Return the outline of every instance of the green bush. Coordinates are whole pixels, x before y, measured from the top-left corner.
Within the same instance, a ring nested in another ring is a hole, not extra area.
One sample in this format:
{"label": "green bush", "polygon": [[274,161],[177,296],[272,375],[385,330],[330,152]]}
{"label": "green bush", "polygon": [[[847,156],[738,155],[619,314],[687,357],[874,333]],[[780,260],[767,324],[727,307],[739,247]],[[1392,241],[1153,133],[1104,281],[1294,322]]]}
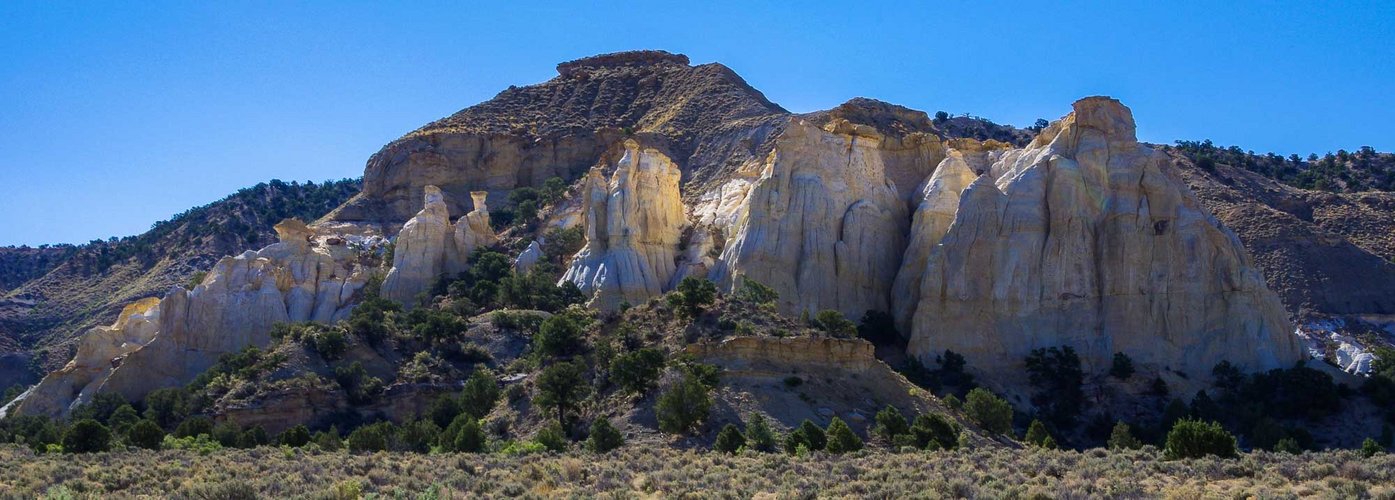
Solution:
{"label": "green bush", "polygon": [[1011,430],[1012,409],[1009,403],[983,388],[975,388],[969,392],[966,398],[964,409],[968,417],[987,431],[996,434],[1005,434]]}
{"label": "green bush", "polygon": [[1167,434],[1164,451],[1167,459],[1199,458],[1209,455],[1213,455],[1223,458],[1232,458],[1237,456],[1236,439],[1216,422],[1204,422],[1188,419],[1184,419],[1177,422]]}
{"label": "green bush", "polygon": [[713,449],[720,452],[730,453],[734,453],[746,445],[746,438],[734,424],[726,424],[719,432],[713,445]]}
{"label": "green bush", "polygon": [[[230,448],[238,446],[242,433],[242,429],[235,423],[228,421],[217,425],[211,431],[210,436],[222,446]],[[182,437],[177,435],[174,437]]]}
{"label": "green bush", "polygon": [[456,397],[448,394],[444,394],[437,397],[428,407],[425,414],[434,423],[440,427],[448,426],[461,413],[460,402]]}
{"label": "green bush", "polygon": [[340,366],[335,368],[335,376],[336,380],[346,393],[348,401],[356,406],[370,403],[374,400],[383,392],[384,388],[382,380],[376,377],[369,376],[360,362],[356,361],[347,366]]}
{"label": "green bush", "polygon": [[857,333],[857,329],[855,324],[845,318],[841,312],[829,309],[820,311],[814,317],[813,324],[821,330],[837,338],[847,338],[854,337]]}
{"label": "green bush", "polygon": [[68,453],[84,453],[109,451],[111,442],[111,433],[107,427],[94,419],[82,419],[73,423],[64,434],[62,440],[62,449]]}
{"label": "green bush", "polygon": [[568,441],[564,432],[559,424],[555,422],[551,422],[538,431],[533,440],[538,443],[550,451],[557,452],[565,452],[568,446]]}
{"label": "green bush", "polygon": [[141,420],[139,413],[129,404],[123,404],[114,411],[106,422],[114,434],[122,435],[127,434],[131,427]]}
{"label": "green bush", "polygon": [[164,439],[165,434],[158,424],[151,420],[147,419],[142,419],[131,426],[127,436],[127,441],[132,445],[141,448],[153,450],[159,450]]}
{"label": "green bush", "polygon": [[351,432],[346,441],[349,450],[353,452],[376,452],[389,450],[390,440],[395,433],[395,428],[390,422],[379,422],[359,427]]}
{"label": "green bush", "polygon": [[943,415],[936,413],[918,415],[910,429],[910,434],[913,438],[912,444],[918,449],[939,449],[952,450],[958,446],[959,425]]}
{"label": "green bush", "polygon": [[168,429],[183,421],[189,414],[191,410],[189,394],[183,388],[165,388],[153,391],[146,396],[144,417],[159,423],[162,428]]}
{"label": "green bush", "polygon": [[1360,451],[1361,455],[1365,458],[1370,458],[1377,454],[1384,452],[1384,448],[1372,438],[1366,438],[1363,442]]}
{"label": "green bush", "polygon": [[827,429],[827,440],[826,449],[828,452],[837,454],[855,451],[862,449],[863,445],[862,441],[850,428],[843,420],[837,417],[833,417]]}
{"label": "green bush", "polygon": [[488,415],[498,401],[501,392],[494,374],[482,366],[477,366],[473,373],[465,383],[462,391],[459,405],[460,411],[476,418],[483,418]]}
{"label": "green bush", "polygon": [[621,355],[612,360],[609,367],[610,379],[625,391],[637,394],[643,394],[653,387],[657,381],[665,363],[663,351],[653,348],[646,348]]}
{"label": "green bush", "polygon": [[342,449],[344,444],[337,427],[332,426],[326,431],[321,431],[314,434],[313,442],[321,449],[327,451],[336,451]]}
{"label": "green bush", "polygon": [[214,423],[209,417],[201,415],[196,415],[186,419],[178,425],[173,434],[175,438],[195,437],[201,434],[213,435]]}
{"label": "green bush", "polygon": [[538,333],[533,336],[533,349],[537,355],[547,358],[567,357],[581,352],[584,348],[583,335],[584,326],[580,320],[569,314],[557,314],[542,322]]}
{"label": "green bush", "polygon": [[779,294],[772,288],[766,285],[748,277],[742,277],[740,285],[735,294],[735,299],[739,301],[760,305],[772,305],[779,299]]}
{"label": "green bush", "polygon": [[453,436],[449,436],[451,445],[448,449],[452,451],[474,453],[484,451],[487,440],[483,430],[476,419],[467,414],[463,414],[457,418],[458,424],[453,423],[451,427],[457,429]]}
{"label": "green bush", "polygon": [[1107,445],[1110,450],[1135,450],[1142,447],[1142,442],[1137,439],[1132,433],[1130,427],[1122,421],[1117,421],[1108,440]]}
{"label": "green bush", "polygon": [[696,374],[690,372],[686,374],[677,382],[661,394],[656,402],[655,413],[662,431],[674,434],[683,434],[691,431],[702,421],[708,417],[712,401],[707,387]]}
{"label": "green bush", "polygon": [[307,445],[311,440],[311,435],[307,427],[303,425],[297,425],[282,433],[278,441],[284,445],[297,448]]}
{"label": "green bush", "polygon": [[596,453],[604,453],[620,447],[624,445],[624,437],[611,423],[607,418],[597,418],[592,423],[586,445],[587,449]]}
{"label": "green bush", "polygon": [[875,415],[876,426],[874,432],[889,444],[895,441],[896,436],[909,433],[910,431],[910,426],[900,410],[892,405],[888,405]]}
{"label": "green bush", "polygon": [[762,452],[771,452],[775,451],[778,438],[763,415],[758,413],[752,413],[747,421],[745,434],[749,448]]}
{"label": "green bush", "polygon": [[812,422],[806,419],[796,428],[786,435],[785,444],[786,451],[791,454],[797,454],[801,448],[810,451],[816,451],[823,450],[827,443],[827,438],[824,430]]}
{"label": "green bush", "polygon": [[670,292],[666,300],[681,313],[689,318],[698,316],[704,309],[715,302],[716,294],[715,284],[705,279],[694,277],[685,277],[674,291]]}
{"label": "green bush", "polygon": [[250,428],[244,430],[239,437],[237,445],[238,448],[249,449],[267,445],[271,443],[270,437],[264,428],[259,425],[255,425]]}

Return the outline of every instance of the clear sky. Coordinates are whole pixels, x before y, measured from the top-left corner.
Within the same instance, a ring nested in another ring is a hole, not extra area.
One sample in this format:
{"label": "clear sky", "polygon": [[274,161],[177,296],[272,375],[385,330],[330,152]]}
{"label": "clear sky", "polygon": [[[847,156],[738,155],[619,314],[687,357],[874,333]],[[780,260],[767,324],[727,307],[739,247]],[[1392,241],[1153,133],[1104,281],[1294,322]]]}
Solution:
{"label": "clear sky", "polygon": [[318,180],[360,176],[366,157],[402,133],[490,97],[511,84],[525,85],[550,79],[558,62],[598,53],[647,48],[685,53],[696,63],[719,61],[731,67],[772,100],[797,113],[827,108],[859,95],[930,111],[966,112],[1019,126],[1062,116],[1076,98],[1098,94],[1114,95],[1134,110],[1142,140],[1208,139],[1261,152],[1320,153],[1369,145],[1386,152],[1395,149],[1395,1],[1349,2],[985,2],[586,2],[578,9],[565,2],[67,2],[10,0],[0,3],[0,245],[72,242],[140,233],[160,219],[268,179]]}

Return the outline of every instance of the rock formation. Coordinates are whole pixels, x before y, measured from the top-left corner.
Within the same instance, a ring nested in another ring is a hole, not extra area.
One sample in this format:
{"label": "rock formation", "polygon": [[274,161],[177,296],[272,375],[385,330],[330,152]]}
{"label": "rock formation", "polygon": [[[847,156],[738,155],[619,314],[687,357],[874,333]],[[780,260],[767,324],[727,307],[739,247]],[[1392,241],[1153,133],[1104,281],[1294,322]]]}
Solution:
{"label": "rock formation", "polygon": [[[1019,365],[1032,348],[1065,345],[1075,347],[1090,370],[1097,371],[1118,351],[1140,363],[1203,376],[1219,361],[1227,360],[1252,370],[1286,366],[1303,357],[1278,299],[1265,285],[1237,238],[1206,212],[1180,181],[1164,173],[1165,156],[1137,143],[1131,111],[1113,99],[1094,97],[1076,102],[1074,112],[1044,130],[1026,149],[1007,152],[962,192],[952,223],[936,245],[932,233],[916,244],[931,244],[924,266],[907,265],[902,279],[920,282],[919,296],[896,296],[915,303],[898,304],[898,310],[911,312],[910,354],[929,360],[947,348],[965,355],[970,365],[988,371]],[[958,187],[947,181],[927,188],[927,200],[949,195],[937,192]],[[926,211],[921,230],[938,228],[933,212]],[[908,255],[926,252],[924,248],[911,248]]]}
{"label": "rock formation", "polygon": [[368,281],[369,273],[357,265],[358,255],[335,236],[319,236],[313,245],[314,231],[298,220],[287,220],[275,226],[280,241],[258,251],[221,259],[193,291],[176,286],[161,299],[146,299],[129,306],[113,326],[95,328],[86,335],[74,359],[62,369],[50,374],[16,403],[17,411],[30,414],[64,415],[75,406],[86,402],[98,392],[114,392],[136,402],[154,389],[184,385],[224,355],[251,346],[267,346],[273,324],[297,321],[331,322],[347,317],[359,289]]}
{"label": "rock formation", "polygon": [[617,309],[624,303],[637,304],[666,291],[675,272],[675,260],[686,219],[678,188],[681,175],[678,167],[659,150],[641,146],[635,139],[623,142],[623,151],[608,182],[599,166],[591,170],[582,189],[585,236],[585,244],[572,260],[563,280],[573,282],[591,298],[590,305],[605,310]]}
{"label": "rock formation", "polygon": [[428,185],[424,187],[424,208],[405,224],[397,237],[392,267],[383,283],[382,292],[384,297],[410,307],[415,304],[417,294],[427,291],[441,274],[454,274],[464,270],[469,256],[476,248],[493,244],[497,239],[490,225],[488,211],[485,201],[488,192],[471,192],[475,209],[452,225],[449,219],[449,212],[440,188]]}
{"label": "rock formation", "polygon": [[543,257],[543,248],[538,240],[533,240],[519,255],[515,260],[514,265],[515,272],[519,274],[526,274],[536,265],[540,262]]}
{"label": "rock formation", "polygon": [[883,136],[871,127],[834,119],[821,129],[805,121],[792,122],[778,139],[760,178],[754,185],[711,277],[729,290],[744,276],[774,288],[780,295],[780,307],[793,314],[833,309],[856,319],[869,310],[889,311],[891,286],[898,269],[909,221],[906,205],[893,182],[887,178],[880,148]]}

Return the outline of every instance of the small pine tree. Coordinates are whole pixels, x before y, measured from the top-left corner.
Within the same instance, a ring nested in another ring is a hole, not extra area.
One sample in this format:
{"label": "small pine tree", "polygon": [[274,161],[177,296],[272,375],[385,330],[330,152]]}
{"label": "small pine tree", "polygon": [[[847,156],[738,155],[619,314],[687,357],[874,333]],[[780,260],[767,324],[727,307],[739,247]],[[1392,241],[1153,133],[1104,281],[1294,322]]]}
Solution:
{"label": "small pine tree", "polygon": [[997,434],[1004,434],[1011,431],[1012,409],[1008,402],[983,388],[975,388],[968,393],[964,407],[968,417],[988,431]]}
{"label": "small pine tree", "polygon": [[882,439],[888,443],[893,443],[898,435],[905,434],[910,431],[910,427],[907,421],[900,411],[892,405],[889,405],[875,415],[875,420],[877,424],[875,431]]}
{"label": "small pine tree", "polygon": [[152,420],[147,419],[143,419],[132,425],[128,433],[127,439],[132,445],[141,448],[153,450],[157,450],[161,448],[161,444],[165,436],[164,432],[157,423]]}
{"label": "small pine tree", "polygon": [[827,443],[826,448],[828,452],[837,454],[860,450],[863,446],[863,442],[850,428],[843,420],[834,416],[828,427],[827,434]]}
{"label": "small pine tree", "polygon": [[804,437],[810,451],[815,451],[824,450],[827,444],[827,439],[825,431],[811,421],[806,419],[799,425],[799,431]]}
{"label": "small pine tree", "polygon": [[1127,380],[1136,372],[1131,358],[1122,352],[1116,352],[1113,357],[1111,369],[1109,374],[1114,377],[1123,380]]}
{"label": "small pine tree", "polygon": [[957,448],[958,442],[959,426],[948,418],[936,413],[918,415],[909,432],[913,438],[913,446],[919,449],[933,450],[944,449],[951,450]]}
{"label": "small pine tree", "polygon": [[315,433],[313,441],[320,449],[327,451],[337,451],[343,448],[344,444],[336,425],[331,427],[326,431],[322,431]]}
{"label": "small pine tree", "polygon": [[1235,437],[1226,431],[1216,422],[1207,423],[1189,419],[1182,419],[1177,422],[1168,433],[1165,444],[1165,455],[1168,459],[1199,458],[1209,455],[1213,455],[1223,458],[1232,458],[1237,456],[1236,442]]}
{"label": "small pine tree", "polygon": [[435,424],[441,427],[447,427],[460,414],[460,407],[459,400],[449,394],[445,394],[437,397],[427,409],[426,414]]}
{"label": "small pine tree", "polygon": [[695,374],[687,373],[682,379],[660,395],[655,407],[655,413],[662,431],[674,434],[682,434],[690,431],[708,417],[712,401],[707,388]]}
{"label": "small pine tree", "polygon": [[624,437],[611,423],[607,418],[597,418],[592,423],[586,445],[589,450],[596,453],[604,453],[620,447],[624,445]]}
{"label": "small pine tree", "polygon": [[1117,421],[1108,440],[1107,445],[1110,450],[1135,450],[1142,447],[1142,443],[1133,435],[1129,426],[1122,421]]}
{"label": "small pine tree", "polygon": [[753,413],[748,420],[745,434],[749,448],[763,452],[771,452],[775,450],[777,438],[764,416],[758,413]]}
{"label": "small pine tree", "polygon": [[943,398],[943,401],[947,407],[956,410],[962,410],[963,406],[963,402],[958,397],[953,394],[950,394]]}
{"label": "small pine tree", "polygon": [[493,374],[481,365],[476,369],[465,383],[462,391],[459,405],[460,411],[470,415],[477,419],[485,417],[495,405],[500,395],[498,384]]}
{"label": "small pine tree", "polygon": [[467,415],[462,415],[460,418],[465,420],[459,428],[458,432],[452,439],[452,450],[459,452],[476,453],[484,451],[486,443],[486,437],[483,430],[477,420]]}
{"label": "small pine tree", "polygon": [[1025,435],[1024,440],[1029,445],[1046,448],[1045,443],[1047,440],[1052,438],[1044,423],[1037,419],[1033,419]]}
{"label": "small pine tree", "polygon": [[720,452],[730,453],[734,453],[746,445],[746,438],[734,424],[726,424],[718,434],[714,443],[713,449]]}

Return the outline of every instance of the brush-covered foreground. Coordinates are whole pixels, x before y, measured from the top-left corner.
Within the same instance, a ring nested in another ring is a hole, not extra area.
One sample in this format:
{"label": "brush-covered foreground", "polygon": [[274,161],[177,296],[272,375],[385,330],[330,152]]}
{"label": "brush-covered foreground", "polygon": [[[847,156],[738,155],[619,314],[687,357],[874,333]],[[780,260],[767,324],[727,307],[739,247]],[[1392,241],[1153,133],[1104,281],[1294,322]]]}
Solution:
{"label": "brush-covered foreground", "polygon": [[883,498],[925,497],[1050,498],[1166,497],[1171,498],[1395,498],[1395,454],[1379,454],[1365,459],[1354,450],[1295,454],[1258,452],[1231,459],[1166,460],[1152,446],[1136,451],[1087,450],[1083,452],[1033,449],[984,448],[958,451],[899,453],[868,451],[842,455],[735,454],[628,447],[606,454],[423,454],[401,453],[358,454],[266,447],[244,450],[221,450],[206,455],[177,450],[79,454],[36,454],[26,448],[7,446],[0,449],[0,498],[136,497],[149,496],[189,498],[361,498],[595,497],[608,498],[668,497],[797,498],[832,497]]}

